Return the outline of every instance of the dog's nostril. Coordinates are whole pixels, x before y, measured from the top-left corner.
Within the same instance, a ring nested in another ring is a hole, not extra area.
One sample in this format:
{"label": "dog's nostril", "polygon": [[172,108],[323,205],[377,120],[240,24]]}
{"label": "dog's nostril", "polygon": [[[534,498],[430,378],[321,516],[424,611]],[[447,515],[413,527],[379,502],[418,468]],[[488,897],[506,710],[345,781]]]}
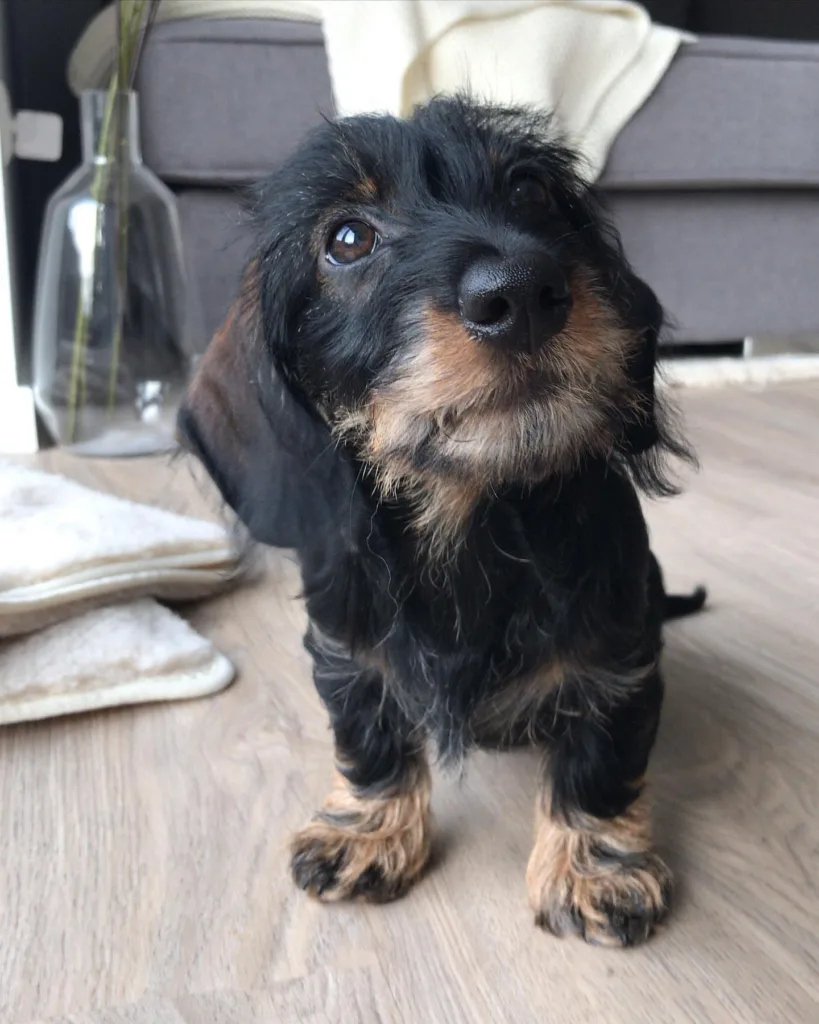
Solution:
{"label": "dog's nostril", "polygon": [[554,307],[566,304],[570,297],[564,288],[555,287],[551,285],[545,285],[541,289],[538,296],[538,304],[541,310],[548,311],[554,309]]}
{"label": "dog's nostril", "polygon": [[502,296],[495,296],[488,301],[485,309],[485,313],[480,322],[486,324],[494,324],[499,322],[510,313],[511,309],[510,305],[507,299]]}
{"label": "dog's nostril", "polygon": [[462,316],[471,323],[484,327],[493,327],[511,315],[512,309],[509,299],[503,294],[490,292],[469,294],[468,292],[460,299],[460,308]]}

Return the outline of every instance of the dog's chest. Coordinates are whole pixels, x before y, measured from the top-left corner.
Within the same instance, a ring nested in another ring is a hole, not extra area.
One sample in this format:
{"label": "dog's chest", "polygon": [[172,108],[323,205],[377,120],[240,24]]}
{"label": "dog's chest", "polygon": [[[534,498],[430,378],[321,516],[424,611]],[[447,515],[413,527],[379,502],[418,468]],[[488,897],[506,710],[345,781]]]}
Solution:
{"label": "dog's chest", "polygon": [[436,735],[442,751],[456,751],[469,734],[488,742],[508,741],[508,723],[526,722],[561,686],[565,676],[581,667],[626,665],[640,649],[645,631],[647,539],[636,499],[624,508],[618,491],[597,487],[593,492],[598,501],[564,491],[565,500],[540,503],[531,495],[522,506],[499,503],[485,511],[449,562],[425,563],[402,529],[375,530],[366,549],[357,555],[361,578],[343,592],[355,596],[355,612],[347,618],[366,627],[356,648],[368,651],[385,671],[404,711]]}
{"label": "dog's chest", "polygon": [[609,646],[608,637],[624,637],[631,644],[634,630],[640,630],[644,607],[647,540],[643,520],[631,488],[618,479],[599,482],[592,494],[564,492],[562,501],[540,499],[536,493],[516,502],[498,502],[480,516],[451,560],[435,566],[424,565],[415,552],[404,549],[390,567],[391,586],[400,588],[403,598],[395,603],[394,633],[403,645],[415,646],[435,656],[459,658],[505,679],[550,663],[557,657],[590,656],[593,648]]}
{"label": "dog's chest", "polygon": [[418,561],[410,558],[397,565],[392,581],[399,580],[407,599],[398,603],[401,631],[408,643],[414,643],[441,656],[455,655],[491,661],[496,668],[525,660],[542,660],[551,656],[571,599],[576,573],[571,552],[541,536],[525,536],[517,519],[496,514],[493,519],[478,525],[450,560],[420,567]]}
{"label": "dog's chest", "polygon": [[507,743],[508,726],[541,704],[559,680],[568,635],[563,625],[569,594],[557,566],[544,558],[510,557],[511,552],[499,551],[492,545],[475,544],[465,557],[436,576],[415,579],[413,588],[402,605],[381,649],[391,686],[411,719],[422,723],[435,736],[442,752],[456,755],[470,735],[491,745]]}
{"label": "dog's chest", "polygon": [[567,597],[560,580],[548,567],[517,562],[486,554],[483,558],[476,554],[465,564],[417,587],[405,610],[406,627],[422,642],[441,653],[483,653],[496,663],[511,659],[518,660],[526,651],[532,656],[547,656],[553,648],[559,625],[560,610]]}

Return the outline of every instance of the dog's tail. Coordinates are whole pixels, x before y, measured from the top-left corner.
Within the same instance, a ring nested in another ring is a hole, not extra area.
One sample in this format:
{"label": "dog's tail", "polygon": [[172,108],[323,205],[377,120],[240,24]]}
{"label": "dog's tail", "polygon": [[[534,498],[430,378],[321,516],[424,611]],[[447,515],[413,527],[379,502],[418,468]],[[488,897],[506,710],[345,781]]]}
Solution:
{"label": "dog's tail", "polygon": [[707,596],[707,590],[702,586],[698,586],[692,593],[683,595],[677,594],[665,594],[663,613],[663,617],[665,621],[690,615],[698,612],[703,609]]}

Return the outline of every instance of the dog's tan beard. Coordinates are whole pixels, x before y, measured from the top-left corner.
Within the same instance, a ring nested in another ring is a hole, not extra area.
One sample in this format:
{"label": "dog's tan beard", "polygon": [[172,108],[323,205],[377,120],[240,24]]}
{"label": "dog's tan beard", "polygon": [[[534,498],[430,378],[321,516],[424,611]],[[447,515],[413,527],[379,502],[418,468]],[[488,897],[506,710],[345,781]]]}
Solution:
{"label": "dog's tan beard", "polygon": [[383,497],[407,496],[416,506],[415,525],[438,555],[456,545],[481,497],[509,484],[532,485],[554,475],[573,471],[584,458],[610,456],[618,440],[617,425],[626,413],[634,413],[640,397],[629,385],[626,362],[640,340],[619,324],[613,311],[596,293],[589,276],[577,274],[573,282],[574,305],[567,326],[535,355],[499,356],[471,339],[457,317],[428,309],[424,315],[423,342],[392,372],[390,380],[372,390],[364,404],[338,414],[333,425],[336,435],[352,445],[373,473]]}

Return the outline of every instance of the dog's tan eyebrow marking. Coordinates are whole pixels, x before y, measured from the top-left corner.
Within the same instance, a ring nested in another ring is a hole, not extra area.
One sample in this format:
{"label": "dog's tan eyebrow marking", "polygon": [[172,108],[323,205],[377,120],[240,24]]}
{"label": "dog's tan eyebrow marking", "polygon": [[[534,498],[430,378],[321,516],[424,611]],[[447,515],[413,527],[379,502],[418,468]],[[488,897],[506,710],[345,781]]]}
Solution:
{"label": "dog's tan eyebrow marking", "polygon": [[371,202],[376,201],[379,197],[379,190],[378,185],[374,178],[368,175],[362,179],[357,183],[352,191],[351,197],[354,201],[365,202]]}

